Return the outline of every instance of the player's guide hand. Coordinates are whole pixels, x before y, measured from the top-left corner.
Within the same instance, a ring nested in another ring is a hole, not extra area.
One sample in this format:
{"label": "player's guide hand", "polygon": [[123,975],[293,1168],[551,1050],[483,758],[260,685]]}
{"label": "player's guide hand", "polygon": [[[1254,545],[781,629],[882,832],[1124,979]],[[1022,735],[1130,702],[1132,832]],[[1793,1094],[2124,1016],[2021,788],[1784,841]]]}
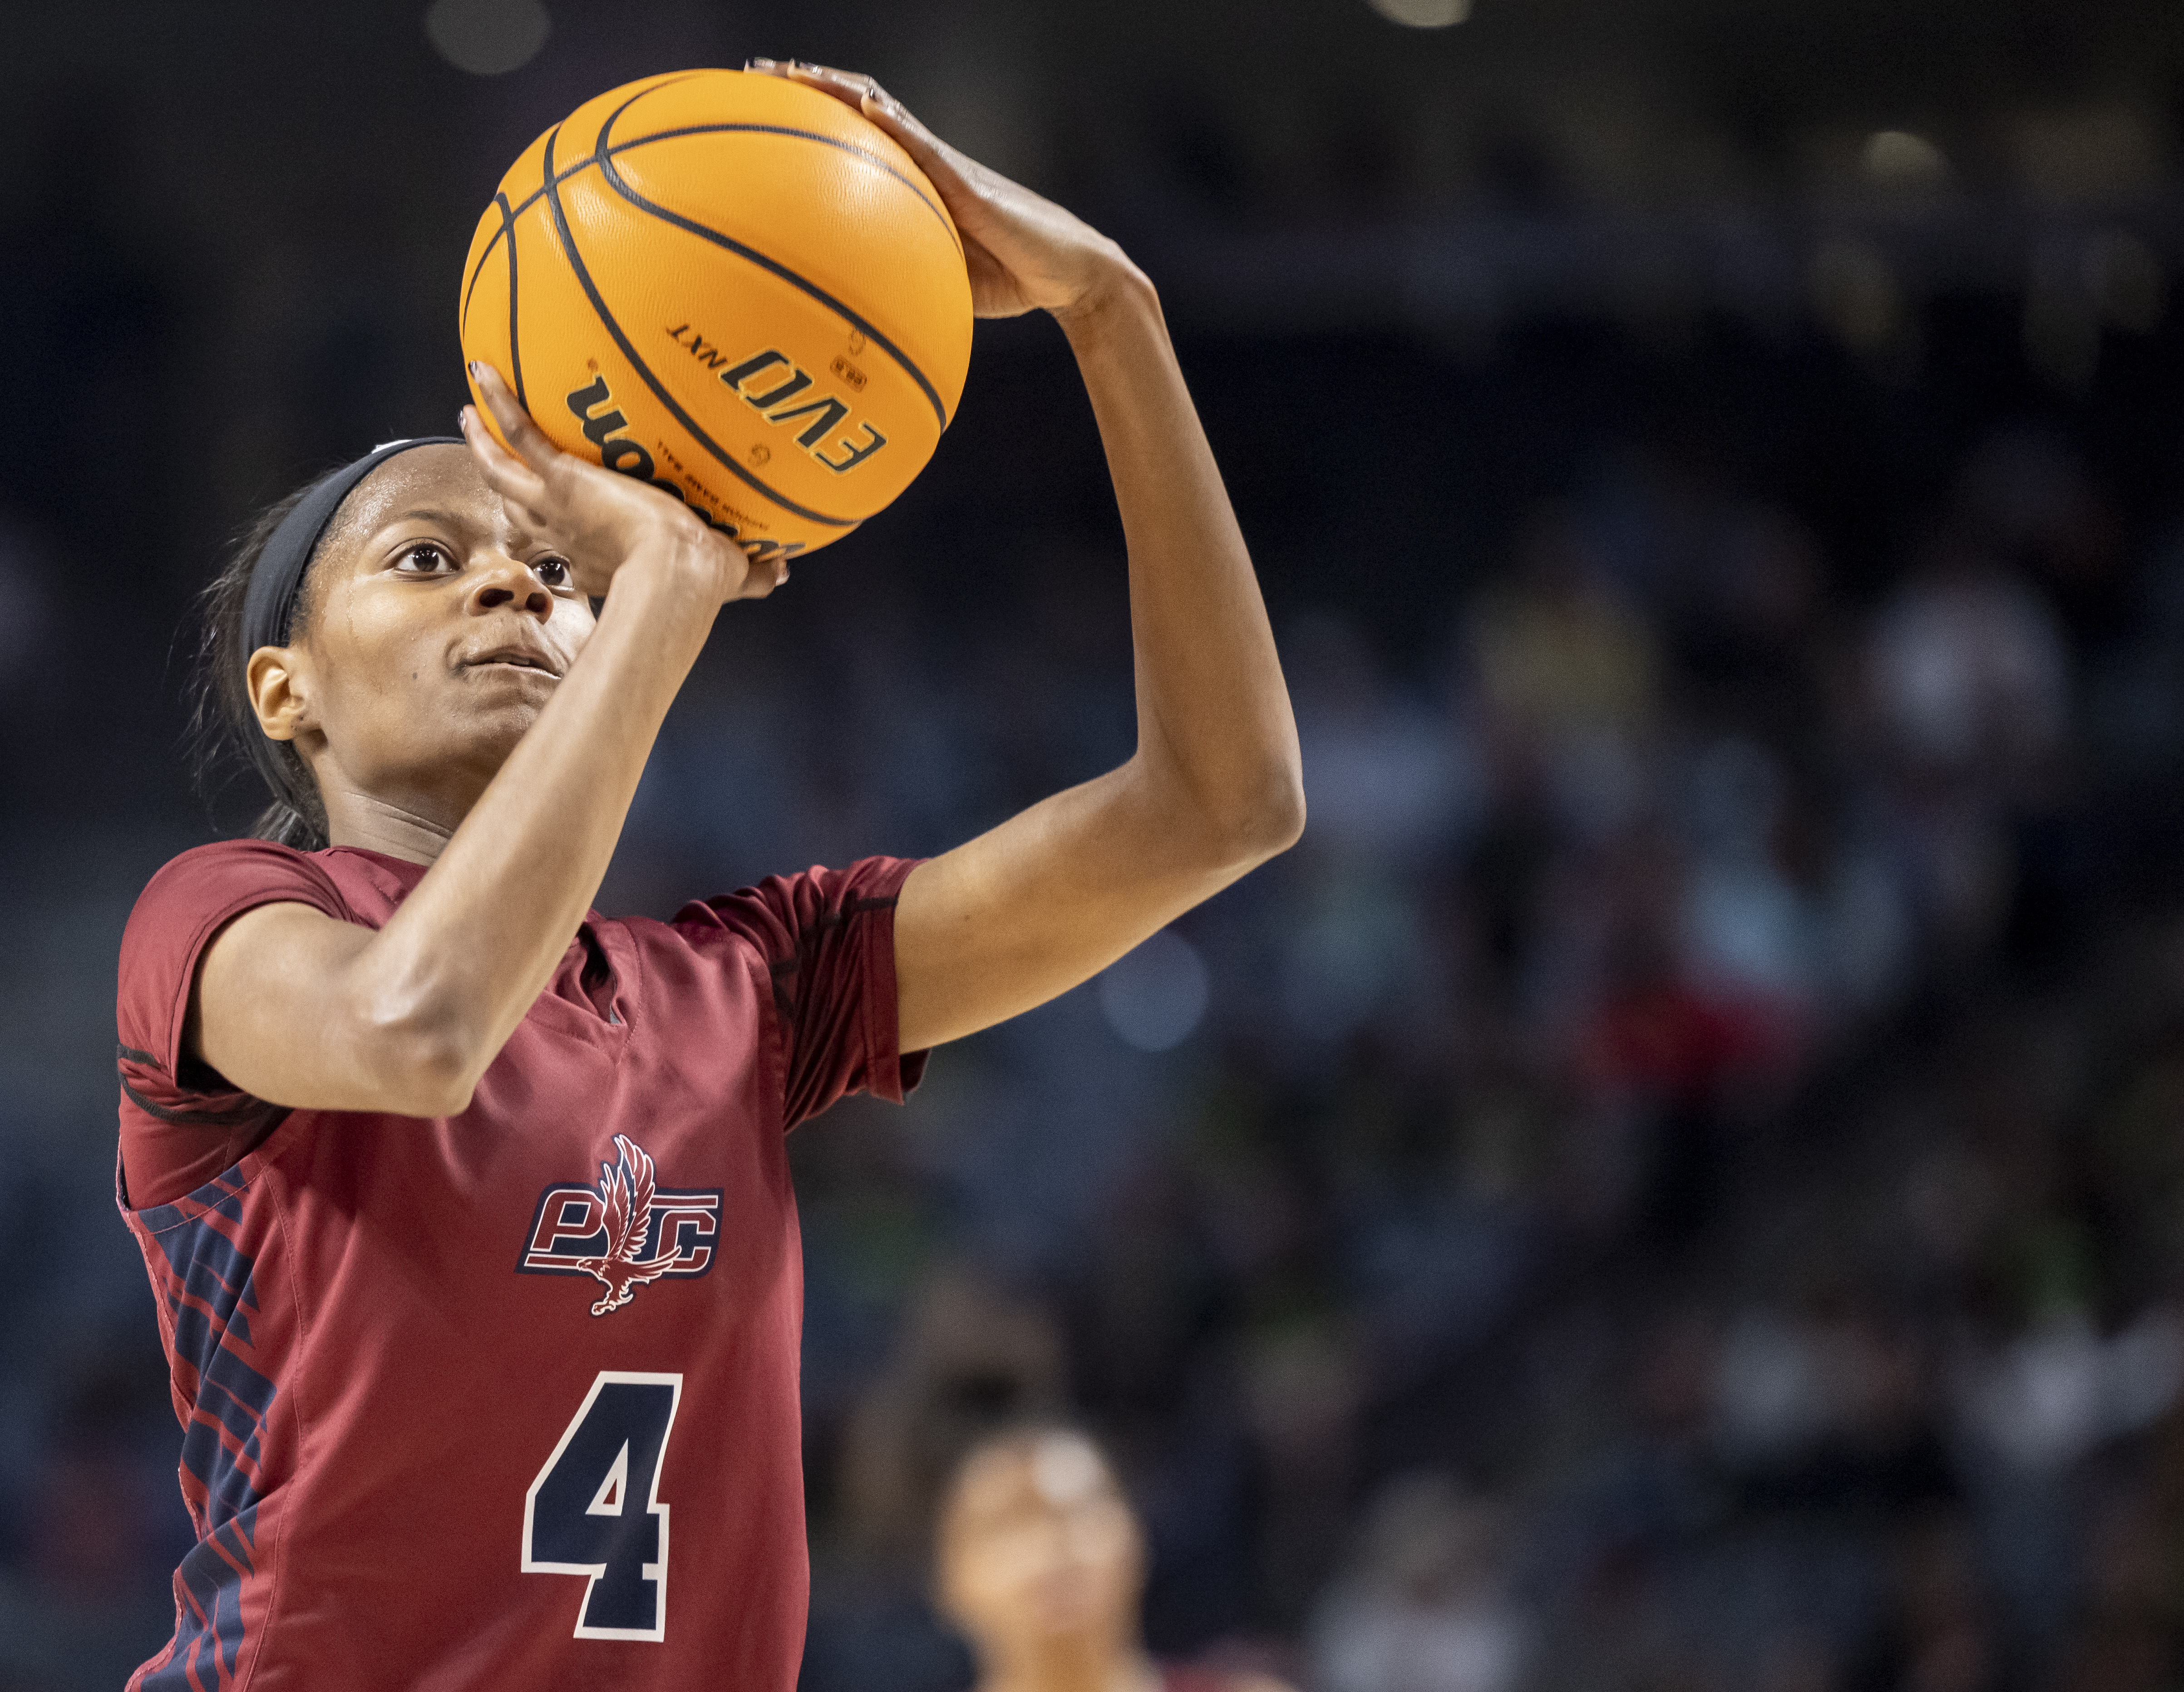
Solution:
{"label": "player's guide hand", "polygon": [[1118,246],[1067,210],[978,163],[936,137],[870,75],[804,62],[751,58],[745,70],[788,78],[833,95],[861,112],[900,144],[939,191],[962,237],[976,315],[1006,318],[1042,309],[1064,320],[1097,309],[1105,283],[1131,274],[1131,266]]}
{"label": "player's guide hand", "polygon": [[470,368],[510,451],[466,404],[460,412],[461,430],[488,483],[524,523],[558,541],[570,559],[577,587],[593,597],[606,595],[616,571],[639,553],[660,554],[681,565],[713,572],[720,601],[765,597],[788,578],[786,559],[757,563],[736,543],[703,523],[682,503],[633,478],[560,451],[524,410],[498,371],[481,362]]}

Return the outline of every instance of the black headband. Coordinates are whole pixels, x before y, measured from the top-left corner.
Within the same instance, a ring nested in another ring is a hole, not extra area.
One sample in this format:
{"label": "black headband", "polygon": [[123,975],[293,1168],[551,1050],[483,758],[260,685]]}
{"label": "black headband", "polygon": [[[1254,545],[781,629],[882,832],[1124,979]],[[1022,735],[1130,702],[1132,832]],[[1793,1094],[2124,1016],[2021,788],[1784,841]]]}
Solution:
{"label": "black headband", "polygon": [[[256,560],[245,593],[242,621],[241,656],[247,665],[250,654],[261,647],[287,645],[299,589],[318,544],[341,505],[365,477],[387,460],[414,448],[438,444],[463,444],[460,437],[437,436],[402,439],[386,443],[314,483],[277,525]],[[293,804],[297,799],[292,772],[279,756],[276,743],[261,732],[250,739],[252,758],[277,797]]]}

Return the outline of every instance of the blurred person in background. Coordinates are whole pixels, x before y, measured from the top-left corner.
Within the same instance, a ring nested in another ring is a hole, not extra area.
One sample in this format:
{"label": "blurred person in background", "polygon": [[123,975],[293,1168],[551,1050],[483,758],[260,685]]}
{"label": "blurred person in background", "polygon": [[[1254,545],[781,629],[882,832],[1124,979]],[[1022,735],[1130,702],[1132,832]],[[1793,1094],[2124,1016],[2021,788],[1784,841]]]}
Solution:
{"label": "blurred person in background", "polygon": [[1866,654],[1866,678],[1884,776],[1885,810],[1923,922],[1948,957],[1989,942],[2007,916],[2017,880],[2011,822],[2048,801],[2067,743],[2071,703],[2070,656],[2054,615],[2039,592],[1962,535],[1938,538],[1872,623]]}
{"label": "blurred person in background", "polygon": [[1067,1398],[1067,1362],[1056,1320],[1037,1300],[1017,1297],[966,1266],[945,1266],[927,1278],[905,1313],[892,1358],[856,1407],[845,1433],[842,1503],[852,1540],[878,1563],[916,1569],[934,1509],[961,1452],[998,1428],[1061,1413]]}
{"label": "blurred person in background", "polygon": [[1643,613],[1618,588],[1594,539],[1571,512],[1552,507],[1536,513],[1523,537],[1511,579],[1480,595],[1471,620],[1468,656],[1486,711],[1491,763],[1506,797],[1521,802],[1537,795],[1569,836],[1589,843],[1608,840],[1630,823],[1642,804],[1653,737],[1660,724],[1662,657],[1658,636]]}
{"label": "blurred person in background", "polygon": [[940,1609],[969,1640],[978,1663],[977,1692],[1289,1692],[1282,1684],[1258,1672],[1158,1664],[1145,1651],[1139,1619],[1147,1559],[1142,1528],[1105,1456],[1087,1436],[1072,1428],[1051,1425],[1006,1431],[973,1446],[960,1465],[942,1505],[936,1539],[935,1589]]}
{"label": "blurred person in background", "polygon": [[1447,1476],[1431,1472],[1399,1477],[1373,1500],[1355,1558],[1320,1600],[1312,1628],[1318,1684],[1327,1692],[1518,1692],[1527,1684],[1535,1645],[1532,1620],[1514,1598],[1508,1578],[1505,1512],[1490,1501],[1468,1495]]}

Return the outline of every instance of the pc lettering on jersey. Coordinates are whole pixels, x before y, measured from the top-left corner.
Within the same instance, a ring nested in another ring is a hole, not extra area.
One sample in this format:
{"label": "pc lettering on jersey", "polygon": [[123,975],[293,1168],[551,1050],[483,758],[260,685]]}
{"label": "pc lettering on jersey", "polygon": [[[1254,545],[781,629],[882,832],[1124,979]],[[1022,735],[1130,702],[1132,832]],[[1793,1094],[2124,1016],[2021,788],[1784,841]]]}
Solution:
{"label": "pc lettering on jersey", "polygon": [[518,1266],[518,1272],[590,1277],[607,1289],[590,1307],[593,1316],[605,1316],[632,1301],[638,1288],[655,1280],[704,1276],[712,1266],[722,1198],[722,1189],[678,1189],[659,1187],[653,1158],[627,1136],[614,1136],[615,1162],[602,1162],[596,1184],[558,1183],[548,1186],[540,1196]]}

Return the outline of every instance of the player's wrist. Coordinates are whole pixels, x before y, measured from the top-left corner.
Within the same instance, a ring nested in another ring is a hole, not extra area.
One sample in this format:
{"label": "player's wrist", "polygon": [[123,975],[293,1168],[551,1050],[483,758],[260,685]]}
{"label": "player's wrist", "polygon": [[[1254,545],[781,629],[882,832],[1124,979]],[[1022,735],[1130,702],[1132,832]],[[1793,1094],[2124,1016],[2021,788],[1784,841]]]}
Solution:
{"label": "player's wrist", "polygon": [[1148,317],[1158,319],[1160,310],[1157,292],[1150,278],[1115,243],[1102,237],[1101,249],[1089,256],[1082,287],[1067,304],[1051,308],[1051,313],[1074,343],[1100,337],[1123,323]]}
{"label": "player's wrist", "polygon": [[616,570],[605,599],[616,617],[630,615],[682,627],[695,621],[707,627],[722,601],[724,567],[715,547],[699,537],[671,532],[646,537],[627,554]]}

